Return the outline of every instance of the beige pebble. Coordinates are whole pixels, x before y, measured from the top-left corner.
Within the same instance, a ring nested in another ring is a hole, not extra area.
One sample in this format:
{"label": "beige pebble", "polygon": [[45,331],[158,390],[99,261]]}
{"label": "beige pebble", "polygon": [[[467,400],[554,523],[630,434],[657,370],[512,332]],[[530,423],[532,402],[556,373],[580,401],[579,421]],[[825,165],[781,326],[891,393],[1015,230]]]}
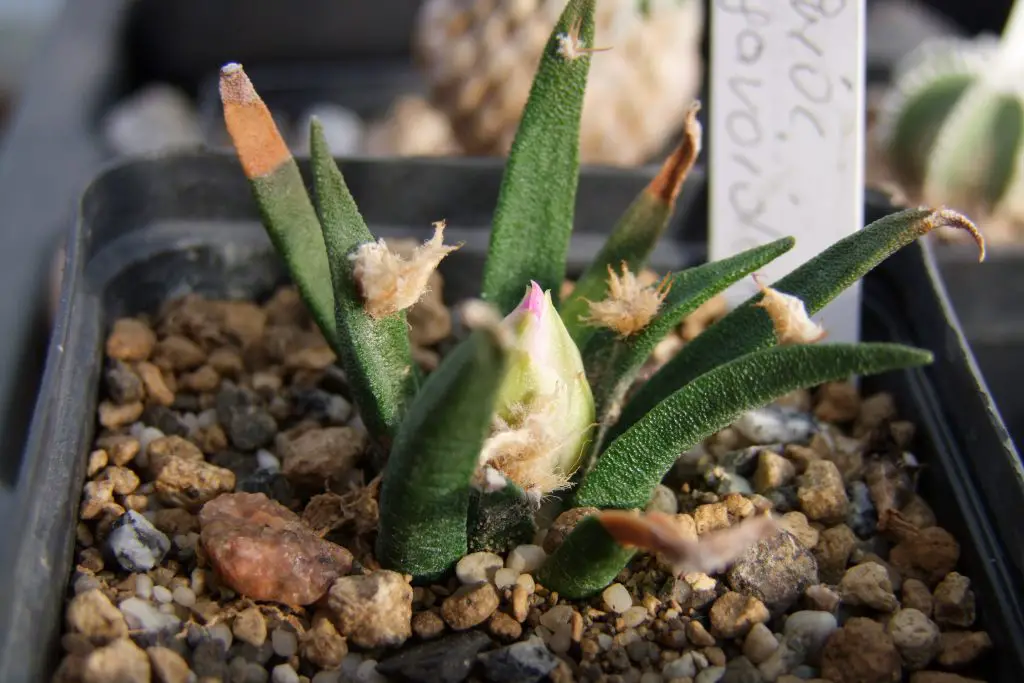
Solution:
{"label": "beige pebble", "polygon": [[114,434],[116,435],[109,435],[98,440],[98,445],[102,448],[107,451],[111,463],[118,466],[125,466],[134,459],[140,450],[140,444],[137,438],[127,435]]}
{"label": "beige pebble", "polygon": [[915,609],[921,612],[926,616],[930,618],[933,612],[933,597],[927,586],[921,580],[910,578],[903,581],[902,588],[902,607]]}
{"label": "beige pebble", "polygon": [[110,480],[94,480],[86,483],[83,488],[83,496],[80,508],[80,518],[88,520],[95,519],[105,510],[109,508],[113,503],[114,482]]}
{"label": "beige pebble", "polygon": [[960,667],[968,664],[992,648],[992,640],[986,632],[951,631],[940,634],[940,640],[939,653],[937,657],[938,663],[944,667]]}
{"label": "beige pebble", "polygon": [[362,648],[385,647],[397,647],[406,641],[411,635],[412,603],[412,588],[402,575],[389,570],[378,570],[363,576],[343,576],[335,581],[328,594],[328,603],[340,632],[352,643]]}
{"label": "beige pebble", "polygon": [[[464,556],[457,562],[455,570],[457,577],[462,584],[471,584],[494,580],[498,570],[503,568],[505,562],[499,555],[489,552],[475,552]],[[515,577],[511,580],[514,584]]]}
{"label": "beige pebble", "polygon": [[802,510],[809,519],[826,523],[842,521],[846,515],[849,503],[843,478],[837,466],[830,460],[817,460],[809,464],[806,470],[799,480],[797,495]]}
{"label": "beige pebble", "polygon": [[108,463],[108,453],[102,449],[97,449],[90,453],[87,466],[87,478],[94,478]]}
{"label": "beige pebble", "polygon": [[765,623],[770,617],[767,607],[755,597],[744,595],[734,591],[729,591],[717,599],[712,605],[709,616],[714,632],[726,638],[740,637],[746,634],[755,623]]}
{"label": "beige pebble", "polygon": [[512,592],[512,616],[517,622],[522,623],[526,620],[529,609],[529,597],[532,593],[527,590],[525,586],[517,583]]}
{"label": "beige pebble", "polygon": [[499,598],[496,590],[492,583],[482,583],[463,586],[443,601],[441,607],[441,615],[445,622],[454,630],[466,630],[482,623],[488,619],[498,607]]}
{"label": "beige pebble", "polygon": [[145,385],[147,397],[152,402],[158,405],[170,406],[174,403],[175,395],[173,391],[169,388],[162,372],[156,365],[148,362],[141,362],[136,365],[136,370]]}
{"label": "beige pebble", "polygon": [[976,604],[974,592],[970,588],[970,578],[956,572],[951,572],[936,586],[933,595],[934,620],[940,625],[946,627],[967,628],[973,625],[976,617]]}
{"label": "beige pebble", "polygon": [[121,405],[117,405],[109,401],[102,401],[98,408],[98,419],[101,425],[109,429],[118,429],[136,421],[140,418],[144,410],[144,404],[140,401],[133,402]]}
{"label": "beige pebble", "polygon": [[152,329],[144,322],[135,318],[122,318],[115,321],[105,343],[105,353],[111,358],[123,361],[139,361],[147,359],[151,354],[156,343],[156,336]]}
{"label": "beige pebble", "polygon": [[602,593],[602,601],[606,610],[619,614],[626,612],[633,604],[633,600],[628,590],[620,583],[616,582],[608,586]]}
{"label": "beige pebble", "polygon": [[893,588],[886,568],[874,562],[865,562],[847,570],[839,586],[839,592],[844,602],[853,605],[861,605],[885,612],[894,612],[899,606],[898,600],[893,592]]}
{"label": "beige pebble", "polygon": [[697,533],[701,535],[712,531],[729,527],[730,523],[727,505],[720,502],[701,505],[694,510],[693,516]]}
{"label": "beige pebble", "polygon": [[230,470],[199,461],[190,461],[179,458],[170,458],[157,476],[155,487],[156,494],[164,505],[181,507],[192,510],[196,510],[219,495],[233,491],[235,487],[235,474]]}
{"label": "beige pebble", "polygon": [[149,647],[146,651],[150,659],[152,670],[156,683],[187,683],[191,680],[192,674],[186,661],[176,651],[163,647]]}
{"label": "beige pebble", "polygon": [[128,629],[123,615],[104,593],[96,588],[77,595],[67,605],[65,619],[69,630],[86,636],[94,644],[100,645],[128,635]]}
{"label": "beige pebble", "polygon": [[767,660],[780,644],[770,629],[763,623],[759,623],[753,625],[744,640],[742,652],[753,664],[757,665]]}
{"label": "beige pebble", "polygon": [[779,454],[765,450],[759,454],[757,468],[754,475],[753,482],[755,491],[763,493],[786,485],[794,479],[797,473],[795,465]]}
{"label": "beige pebble", "polygon": [[794,511],[784,514],[779,522],[781,527],[789,532],[806,548],[811,550],[817,546],[820,538],[820,532],[810,525],[806,517],[803,513]]}
{"label": "beige pebble", "polygon": [[832,634],[826,642],[822,657],[821,676],[835,683],[882,683],[900,680],[902,672],[902,659],[891,637],[879,623],[865,617],[853,617],[848,620],[842,628]]}
{"label": "beige pebble", "polygon": [[887,628],[908,669],[917,670],[926,667],[940,650],[940,634],[939,627],[923,613],[913,608],[900,609],[890,620]]}
{"label": "beige pebble", "polygon": [[412,618],[411,628],[414,634],[419,638],[423,640],[427,640],[438,637],[444,632],[446,625],[438,613],[430,611],[415,613]]}
{"label": "beige pebble", "polygon": [[685,629],[687,638],[693,645],[700,647],[705,647],[714,646],[716,642],[715,638],[709,633],[703,623],[694,619],[687,622]]}
{"label": "beige pebble", "polygon": [[126,638],[121,638],[108,645],[93,651],[86,659],[82,671],[82,683],[150,683],[151,679],[150,658],[134,642]]}
{"label": "beige pebble", "polygon": [[107,466],[97,479],[102,480],[110,480],[113,484],[113,492],[118,495],[126,495],[130,494],[136,490],[140,484],[140,480],[137,474],[130,469],[124,467],[114,466]]}
{"label": "beige pebble", "polygon": [[232,632],[234,637],[243,642],[248,643],[256,647],[262,646],[267,637],[267,627],[265,618],[257,607],[250,607],[237,614],[232,623]]}
{"label": "beige pebble", "polygon": [[340,667],[343,660],[348,653],[347,641],[338,632],[336,628],[327,615],[321,612],[314,615],[310,629],[301,638],[301,651],[302,657],[321,669],[331,670]]}
{"label": "beige pebble", "polygon": [[515,618],[503,612],[495,612],[487,622],[487,630],[493,636],[500,641],[508,643],[514,642],[520,638],[522,634],[522,626]]}

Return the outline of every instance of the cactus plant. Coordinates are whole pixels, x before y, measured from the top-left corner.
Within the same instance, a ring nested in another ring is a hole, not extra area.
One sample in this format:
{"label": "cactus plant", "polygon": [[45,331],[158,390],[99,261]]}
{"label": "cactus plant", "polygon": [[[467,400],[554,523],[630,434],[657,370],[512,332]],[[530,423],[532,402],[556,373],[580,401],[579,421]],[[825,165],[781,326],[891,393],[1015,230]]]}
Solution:
{"label": "cactus plant", "polygon": [[[738,417],[795,389],[856,375],[889,371],[931,362],[927,352],[897,344],[818,344],[821,336],[808,317],[896,250],[938,226],[956,226],[982,239],[966,217],[944,210],[913,209],[896,213],[837,243],[786,278],[763,290],[699,336],[627,401],[628,391],[656,344],[704,301],[788,251],[795,242],[786,237],[720,261],[669,274],[659,283],[645,287],[636,277],[669,220],[679,191],[700,149],[700,127],[690,126],[682,142],[617,223],[603,250],[565,301],[559,301],[574,213],[581,109],[590,63],[601,56],[581,51],[594,40],[594,0],[570,0],[550,34],[500,187],[480,298],[466,303],[462,314],[471,331],[424,381],[412,360],[403,309],[415,301],[431,271],[457,247],[443,245],[444,221],[434,223],[434,237],[404,259],[373,239],[315,122],[311,127],[311,162],[316,203],[309,200],[294,158],[285,150],[268,112],[238,64],[223,67],[221,92],[228,128],[268,230],[345,371],[367,430],[388,456],[382,472],[377,558],[382,565],[429,581],[445,574],[471,548],[501,546],[510,536],[530,531],[530,515],[545,496],[604,511],[582,521],[538,573],[540,581],[567,597],[586,597],[608,584],[640,546],[670,554],[681,567],[717,567],[771,526],[758,519],[728,535],[695,544],[672,536],[663,519],[624,512],[644,507],[677,455]],[[564,44],[573,27],[579,28],[579,44]]]}
{"label": "cactus plant", "polygon": [[1024,3],[1016,2],[1001,37],[945,38],[928,40],[907,56],[897,69],[893,85],[882,101],[875,138],[897,183],[909,197],[931,204],[940,203],[1006,223],[1019,223],[1024,217],[1024,94],[1019,82],[1024,63]]}

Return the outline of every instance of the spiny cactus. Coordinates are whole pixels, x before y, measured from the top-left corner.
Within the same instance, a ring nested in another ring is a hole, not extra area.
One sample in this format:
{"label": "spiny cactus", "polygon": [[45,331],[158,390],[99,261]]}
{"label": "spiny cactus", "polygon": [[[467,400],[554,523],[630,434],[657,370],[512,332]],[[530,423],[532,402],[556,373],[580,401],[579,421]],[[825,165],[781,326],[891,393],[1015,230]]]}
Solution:
{"label": "spiny cactus", "polygon": [[[628,512],[644,507],[677,456],[738,417],[793,390],[859,374],[877,373],[929,363],[929,352],[894,344],[820,344],[821,331],[808,317],[899,248],[942,224],[962,228],[982,239],[966,217],[945,210],[914,209],[893,214],[839,242],[774,285],[770,285],[701,334],[627,400],[629,390],[659,341],[702,303],[791,249],[795,241],[783,238],[723,260],[668,274],[661,282],[645,286],[636,277],[666,227],[680,189],[700,150],[700,130],[692,118],[681,144],[619,220],[595,261],[582,273],[568,299],[559,301],[574,214],[581,110],[590,62],[601,57],[581,50],[594,44],[594,0],[570,0],[550,35],[506,167],[495,214],[480,298],[464,304],[463,317],[471,331],[424,381],[412,360],[404,310],[418,298],[429,273],[456,248],[443,245],[444,221],[434,224],[434,237],[414,253],[399,257],[370,234],[315,121],[311,127],[311,156],[316,205],[307,197],[296,163],[284,146],[266,109],[238,64],[223,67],[221,92],[228,128],[269,232],[344,369],[363,420],[377,445],[389,453],[382,475],[376,557],[382,565],[428,582],[446,574],[469,549],[503,549],[530,536],[539,499],[554,496],[569,504],[602,509],[581,522],[537,574],[541,583],[567,597],[585,597],[607,586],[639,547],[659,553],[678,567],[717,568],[775,527],[764,517],[695,544],[677,535],[665,518]],[[564,39],[577,29],[579,43],[566,50]]]}
{"label": "spiny cactus", "polygon": [[975,38],[944,38],[927,41],[906,57],[897,70],[892,87],[882,102],[876,139],[885,155],[888,165],[904,193],[927,204],[943,204],[1016,223],[1024,218],[1024,92],[1021,82],[1024,64],[1024,3],[1016,2],[1000,40],[986,34]]}

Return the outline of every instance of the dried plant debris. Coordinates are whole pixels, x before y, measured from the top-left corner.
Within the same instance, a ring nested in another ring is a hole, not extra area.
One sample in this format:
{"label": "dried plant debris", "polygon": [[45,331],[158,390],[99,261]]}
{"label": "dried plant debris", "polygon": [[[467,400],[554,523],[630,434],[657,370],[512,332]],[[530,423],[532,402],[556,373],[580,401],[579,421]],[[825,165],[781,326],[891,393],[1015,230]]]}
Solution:
{"label": "dried plant debris", "polygon": [[648,325],[658,312],[671,287],[671,282],[667,276],[655,284],[646,284],[629,270],[624,262],[621,267],[621,276],[616,274],[609,265],[608,272],[608,296],[600,302],[588,302],[590,312],[586,320],[589,324],[610,329],[622,337],[628,337],[642,331]]}
{"label": "dried plant debris", "polygon": [[811,344],[822,340],[827,336],[827,332],[810,318],[802,300],[795,296],[784,293],[764,284],[756,274],[754,279],[763,296],[754,306],[763,308],[770,317],[779,344]]}
{"label": "dried plant debris", "polygon": [[597,52],[607,51],[612,49],[611,47],[593,48],[586,48],[581,38],[580,33],[582,26],[582,18],[578,18],[571,26],[567,33],[560,33],[556,36],[558,44],[557,49],[557,54],[567,61],[573,61],[587,55]]}
{"label": "dried plant debris", "polygon": [[[520,678],[587,681],[721,681],[743,673],[743,680],[913,681],[982,679],[978,672],[994,646],[978,619],[975,589],[959,568],[960,547],[915,489],[912,429],[886,394],[865,397],[842,381],[791,395],[744,416],[680,458],[644,512],[582,508],[549,515],[541,505],[537,537],[501,553],[473,552],[459,560],[454,577],[412,587],[407,577],[380,568],[373,555],[380,480],[359,421],[330,362],[310,360],[324,343],[295,289],[285,288],[261,305],[189,297],[167,306],[155,319],[143,315],[116,321],[107,340],[100,431],[90,452],[62,643],[65,653],[54,681],[310,681],[440,680],[506,681]],[[565,600],[535,581],[536,572],[580,520],[593,514],[618,542],[640,550],[616,581],[589,600]],[[545,456],[543,425],[525,420],[496,430],[484,456],[483,487],[499,488],[507,479],[552,492],[565,484],[548,468],[533,469]],[[474,327],[499,328],[496,312],[478,302]],[[708,316],[701,312],[681,327],[698,330]],[[188,491],[210,503],[196,508]]]}
{"label": "dried plant debris", "polygon": [[364,299],[366,312],[374,318],[383,318],[413,306],[424,295],[428,281],[440,262],[450,253],[458,249],[461,245],[445,245],[442,240],[446,223],[442,220],[434,223],[434,236],[405,258],[389,248],[384,239],[362,245],[350,257],[354,263],[354,275]]}

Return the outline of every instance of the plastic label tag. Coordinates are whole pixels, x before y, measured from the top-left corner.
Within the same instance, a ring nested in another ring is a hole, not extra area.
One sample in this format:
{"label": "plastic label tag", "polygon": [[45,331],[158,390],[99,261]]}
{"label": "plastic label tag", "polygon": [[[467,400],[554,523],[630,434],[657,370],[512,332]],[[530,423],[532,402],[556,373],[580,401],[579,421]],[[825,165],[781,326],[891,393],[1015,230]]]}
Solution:
{"label": "plastic label tag", "polygon": [[[769,284],[863,226],[865,0],[713,0],[711,12],[709,235],[710,258],[717,260],[788,235],[797,239],[794,249],[759,271]],[[859,340],[860,290],[858,282],[813,317],[827,329],[829,342],[851,342]],[[758,290],[750,277],[725,293],[731,305],[741,302]]]}

